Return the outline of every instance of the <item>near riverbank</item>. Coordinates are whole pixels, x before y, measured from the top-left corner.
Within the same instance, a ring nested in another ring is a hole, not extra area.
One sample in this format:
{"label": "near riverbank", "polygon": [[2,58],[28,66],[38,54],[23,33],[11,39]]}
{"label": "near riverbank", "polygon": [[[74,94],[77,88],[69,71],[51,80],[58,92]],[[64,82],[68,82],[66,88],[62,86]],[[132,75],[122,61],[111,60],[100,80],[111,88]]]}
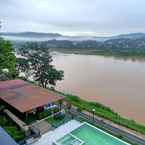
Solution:
{"label": "near riverbank", "polygon": [[145,135],[145,126],[134,121],[135,120],[130,120],[126,118],[125,118],[112,110],[112,109],[96,102],[89,102],[79,98],[79,97],[68,94],[66,94],[60,93],[63,94],[65,96],[65,100],[67,101],[74,106],[76,106],[79,112],[80,111],[85,111],[85,110],[91,113],[93,113],[93,109],[94,111],[95,109],[94,114],[100,117],[104,118],[113,122],[114,123],[125,127],[140,133],[144,135]]}

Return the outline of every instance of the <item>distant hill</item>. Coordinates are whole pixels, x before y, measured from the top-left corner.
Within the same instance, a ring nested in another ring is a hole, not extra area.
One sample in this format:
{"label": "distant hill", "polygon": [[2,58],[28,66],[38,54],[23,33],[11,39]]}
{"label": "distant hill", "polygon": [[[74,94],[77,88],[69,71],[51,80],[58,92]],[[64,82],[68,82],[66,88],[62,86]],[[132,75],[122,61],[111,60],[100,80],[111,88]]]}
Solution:
{"label": "distant hill", "polygon": [[130,39],[134,39],[145,38],[145,33],[132,33],[128,34],[123,34],[111,37],[108,39],[123,39],[127,38]]}
{"label": "distant hill", "polygon": [[[107,37],[93,36],[65,36],[58,33],[47,33],[31,32],[26,32],[14,33],[10,32],[4,33],[5,32],[1,33],[0,34],[0,35],[11,40],[15,40],[16,39],[17,41],[19,37],[21,41],[26,39],[28,41],[32,39],[30,39],[31,37],[34,41],[36,37],[37,41],[42,41],[43,39],[48,40],[56,39],[57,40],[61,40],[78,41],[84,41],[89,40],[100,41],[100,42],[112,39],[141,39],[145,38],[145,33],[138,33],[124,34]],[[23,37],[24,39],[21,38]]]}
{"label": "distant hill", "polygon": [[45,33],[31,32],[24,32],[16,33],[8,32],[6,33],[0,33],[0,35],[4,36],[8,36],[21,37],[31,37],[35,38],[42,37],[58,37],[63,36],[57,33]]}
{"label": "distant hill", "polygon": [[67,52],[74,52],[78,53],[95,54],[112,55],[132,56],[145,56],[145,37],[141,37],[143,38],[130,39],[132,38],[123,38],[109,39],[105,41],[96,41],[92,40],[78,41],[60,40],[50,40],[46,42],[48,47],[51,48],[59,50],[64,50]]}

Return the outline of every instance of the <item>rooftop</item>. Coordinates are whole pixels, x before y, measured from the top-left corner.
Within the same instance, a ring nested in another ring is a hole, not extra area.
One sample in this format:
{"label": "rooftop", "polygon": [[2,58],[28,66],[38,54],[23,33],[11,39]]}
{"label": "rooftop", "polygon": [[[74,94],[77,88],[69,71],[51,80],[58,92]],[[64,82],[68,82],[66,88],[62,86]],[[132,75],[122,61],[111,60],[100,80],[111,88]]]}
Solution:
{"label": "rooftop", "polygon": [[8,81],[0,82],[0,99],[7,103],[19,111],[23,113],[31,110],[41,106],[45,105],[49,103],[55,102],[64,98],[55,93],[46,89],[42,88],[24,81],[22,80],[10,80]]}

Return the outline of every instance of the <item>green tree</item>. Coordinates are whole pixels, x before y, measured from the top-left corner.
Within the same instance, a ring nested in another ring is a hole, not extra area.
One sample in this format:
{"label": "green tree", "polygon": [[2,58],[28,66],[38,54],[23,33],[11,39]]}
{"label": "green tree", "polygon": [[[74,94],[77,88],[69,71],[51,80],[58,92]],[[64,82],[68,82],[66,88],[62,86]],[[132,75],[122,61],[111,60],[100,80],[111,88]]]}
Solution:
{"label": "green tree", "polygon": [[[52,58],[50,54],[46,44],[44,43],[33,43],[35,42],[26,44],[23,49],[20,50],[23,51],[23,50],[25,51],[20,53],[24,55],[27,57],[29,65],[29,72],[31,72],[31,74],[36,82],[38,82],[39,85],[45,88],[49,87],[49,85],[51,85],[55,86],[57,81],[62,80],[64,75],[63,71],[55,69],[55,68],[52,64]],[[25,49],[24,48],[27,48],[27,50]]]}
{"label": "green tree", "polygon": [[0,80],[5,80],[7,77],[7,79],[14,78],[16,74],[16,58],[12,51],[13,50],[10,41],[5,40],[1,38],[0,39]]}
{"label": "green tree", "polygon": [[28,60],[25,58],[17,58],[16,61],[16,67],[17,75],[22,77],[20,74],[23,73],[26,75],[24,76],[23,77],[25,77],[25,79],[28,79],[29,75],[28,76],[29,72],[29,68],[30,66]]}

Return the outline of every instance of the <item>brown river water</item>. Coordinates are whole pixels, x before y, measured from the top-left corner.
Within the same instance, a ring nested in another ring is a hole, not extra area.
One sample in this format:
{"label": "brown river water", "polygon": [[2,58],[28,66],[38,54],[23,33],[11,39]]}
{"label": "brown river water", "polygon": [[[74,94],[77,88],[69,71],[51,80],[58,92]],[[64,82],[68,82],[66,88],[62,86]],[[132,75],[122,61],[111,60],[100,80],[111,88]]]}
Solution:
{"label": "brown river water", "polygon": [[110,107],[115,111],[126,117],[127,117],[143,124],[145,124],[145,60],[125,59],[92,55],[80,55],[70,54],[54,53],[53,56],[53,64],[59,69],[64,70],[64,80],[57,83],[56,89],[61,91],[79,96],[84,99],[91,101],[99,102]]}

